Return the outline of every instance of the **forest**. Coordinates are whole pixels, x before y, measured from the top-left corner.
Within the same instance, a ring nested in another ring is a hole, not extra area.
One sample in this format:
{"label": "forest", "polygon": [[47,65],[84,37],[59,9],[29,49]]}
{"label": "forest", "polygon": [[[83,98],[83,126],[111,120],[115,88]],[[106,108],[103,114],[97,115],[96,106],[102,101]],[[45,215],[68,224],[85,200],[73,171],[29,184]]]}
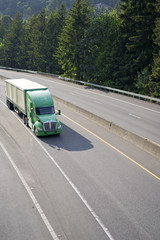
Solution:
{"label": "forest", "polygon": [[48,12],[44,8],[40,13],[31,15],[24,20],[18,11],[14,18],[7,16],[0,17],[0,66],[12,67],[15,68],[26,69],[61,75],[74,79],[81,80],[102,85],[160,98],[160,0],[128,0],[120,1],[116,7],[110,11],[97,12],[90,4],[88,0],[75,0],[71,8],[68,10],[65,4],[61,4],[55,11]]}
{"label": "forest", "polygon": [[[39,14],[39,13],[44,7],[46,10],[46,11],[50,12],[51,10],[54,11],[59,8],[62,3],[66,6],[67,9],[71,8],[71,7],[75,0],[0,0],[0,16],[7,15],[11,16],[9,17],[14,17],[17,11],[20,12],[20,13],[23,18],[23,19],[28,17],[32,15],[33,14]],[[104,6],[110,9],[113,8],[118,1],[119,0],[89,0],[90,4],[96,5],[97,4],[102,4],[102,6]]]}

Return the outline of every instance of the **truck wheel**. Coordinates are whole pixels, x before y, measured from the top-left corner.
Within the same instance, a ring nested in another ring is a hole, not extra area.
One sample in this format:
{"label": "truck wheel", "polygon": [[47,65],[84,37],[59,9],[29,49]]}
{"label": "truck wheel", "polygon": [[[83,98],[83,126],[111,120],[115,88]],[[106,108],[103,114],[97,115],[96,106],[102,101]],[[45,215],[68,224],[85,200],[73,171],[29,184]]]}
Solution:
{"label": "truck wheel", "polygon": [[7,100],[7,105],[10,110],[14,110],[14,107],[12,103],[11,102]]}
{"label": "truck wheel", "polygon": [[36,137],[38,137],[37,132],[37,130],[35,126],[34,129],[34,133]]}
{"label": "truck wheel", "polygon": [[24,114],[23,117],[23,121],[26,126],[28,126],[28,121],[26,116]]}

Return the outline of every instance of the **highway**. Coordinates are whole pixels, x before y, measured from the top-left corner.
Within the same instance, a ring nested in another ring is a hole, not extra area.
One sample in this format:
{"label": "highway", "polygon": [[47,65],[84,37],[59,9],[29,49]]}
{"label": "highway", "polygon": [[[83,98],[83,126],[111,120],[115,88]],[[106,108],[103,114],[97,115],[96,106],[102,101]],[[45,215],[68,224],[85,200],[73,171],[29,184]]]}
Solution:
{"label": "highway", "polygon": [[[160,160],[154,157],[103,128],[90,120],[57,102],[56,108],[62,108],[62,116],[58,116],[62,124],[63,134],[59,136],[44,137],[37,139],[30,129],[26,128],[18,115],[5,107],[5,89],[4,78],[0,79],[0,160],[1,164],[0,173],[0,207],[1,211],[0,220],[0,240],[22,239],[27,240],[32,239],[86,240],[159,240],[160,232]],[[49,89],[53,95],[58,95],[61,87],[61,95],[65,100],[65,96],[70,90],[70,100],[77,104],[75,98],[83,102],[88,94],[102,97],[107,93],[100,93],[96,90],[88,89],[69,83],[54,81],[50,78],[22,73],[0,70],[0,75],[9,78],[27,78],[42,83],[42,79],[46,78],[44,85],[49,84]],[[158,106],[143,102],[140,106],[144,112],[150,110],[151,115],[159,115]],[[92,103],[88,101],[85,105],[94,111]],[[130,99],[130,108],[135,106],[135,99]],[[120,101],[124,101],[125,96],[120,96]],[[84,94],[80,98],[77,91]],[[98,97],[95,110],[100,99]],[[157,136],[160,134],[157,127]],[[53,86],[51,81],[56,82]]]}
{"label": "highway", "polygon": [[117,94],[113,93],[109,93],[100,91],[86,87],[69,83],[55,79],[50,78],[45,76],[9,71],[4,70],[0,70],[0,74],[9,78],[27,78],[34,81],[38,82],[48,87],[53,95],[57,96],[67,101],[75,104],[80,107],[85,109],[126,129],[134,133],[151,140],[156,143],[160,144],[160,131],[156,131],[160,129],[160,105],[158,105],[140,100]]}

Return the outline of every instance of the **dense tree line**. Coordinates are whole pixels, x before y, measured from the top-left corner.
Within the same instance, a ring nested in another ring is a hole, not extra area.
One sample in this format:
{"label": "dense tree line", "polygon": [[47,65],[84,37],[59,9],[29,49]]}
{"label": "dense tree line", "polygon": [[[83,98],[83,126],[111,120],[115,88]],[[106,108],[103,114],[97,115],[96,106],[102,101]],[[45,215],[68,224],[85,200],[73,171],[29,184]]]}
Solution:
{"label": "dense tree line", "polygon": [[63,3],[55,12],[47,13],[44,9],[37,15],[32,15],[23,21],[21,15],[17,12],[13,20],[9,17],[3,17],[0,21],[0,65],[16,68],[28,69],[57,74],[62,74],[68,77],[82,80],[112,87],[140,93],[156,97],[160,97],[160,0],[130,0],[120,1],[120,6],[110,12],[105,11],[98,15],[90,5],[88,0],[76,0],[69,12]]}
{"label": "dense tree line", "polygon": [[[32,15],[33,14],[39,14],[39,13],[44,7],[49,13],[51,10],[53,11],[59,8],[62,3],[66,6],[67,10],[68,9],[71,7],[75,0],[32,0],[0,0],[0,15],[10,15],[8,16],[14,17],[16,12],[19,11],[23,18],[25,18]],[[95,5],[101,3],[106,5],[107,7],[112,8],[114,7],[118,0],[90,0],[90,4],[91,3]]]}

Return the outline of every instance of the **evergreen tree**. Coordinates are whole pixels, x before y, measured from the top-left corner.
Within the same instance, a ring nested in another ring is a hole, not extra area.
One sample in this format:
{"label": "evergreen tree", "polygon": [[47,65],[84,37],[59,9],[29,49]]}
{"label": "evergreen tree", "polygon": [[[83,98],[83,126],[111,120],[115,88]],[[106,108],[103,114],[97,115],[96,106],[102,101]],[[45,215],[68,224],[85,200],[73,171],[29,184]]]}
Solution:
{"label": "evergreen tree", "polygon": [[27,36],[28,50],[27,49],[28,67],[29,69],[36,70],[44,72],[46,71],[46,66],[47,62],[46,55],[46,37],[45,33],[46,29],[46,19],[45,10],[43,9],[38,16],[35,16],[35,15],[27,21],[26,22],[26,26],[28,34]]}
{"label": "evergreen tree", "polygon": [[33,15],[33,16],[26,19],[24,25],[25,23],[25,29],[26,35],[25,41],[26,39],[26,46],[27,50],[26,51],[27,65],[27,69],[32,70],[37,70],[37,63],[35,55],[35,51],[37,43],[36,38],[37,38],[35,32],[36,34],[36,23],[37,19],[36,15]]}
{"label": "evergreen tree", "polygon": [[155,36],[154,41],[157,46],[157,53],[154,54],[154,64],[152,69],[152,73],[147,84],[146,83],[146,88],[147,88],[151,96],[155,97],[160,98],[160,0],[157,0],[156,8],[157,12],[157,16],[156,23],[154,31],[155,32]]}
{"label": "evergreen tree", "polygon": [[140,72],[146,67],[148,67],[153,61],[153,52],[155,45],[153,41],[153,36],[154,32],[153,31],[155,27],[155,22],[157,15],[155,8],[155,4],[158,0],[142,0],[136,1],[138,0],[132,0],[131,3],[131,8],[133,8],[135,13],[131,18],[133,22],[135,31],[134,30],[134,35],[130,37],[128,42],[126,46],[127,46],[128,50],[133,53],[134,52],[136,53],[136,57],[134,60],[137,66],[137,70]]}
{"label": "evergreen tree", "polygon": [[121,1],[120,7],[121,11],[119,15],[119,23],[120,21],[117,40],[112,54],[111,61],[112,70],[111,75],[111,79],[113,83],[113,87],[123,89],[128,91],[132,91],[133,89],[134,84],[135,76],[137,72],[133,59],[135,58],[135,52],[130,53],[127,47],[126,47],[130,37],[132,37],[135,31],[135,26],[133,20],[132,22],[132,18],[134,15],[134,8],[131,8],[131,1],[133,0],[123,0],[125,1]]}
{"label": "evergreen tree", "polygon": [[90,26],[87,30],[85,35],[84,42],[86,48],[85,55],[84,66],[83,68],[85,76],[85,79],[102,85],[107,84],[109,84],[110,76],[110,66],[108,66],[110,63],[110,56],[112,52],[115,40],[117,35],[118,21],[116,15],[117,14],[110,14],[106,11],[107,12],[103,12],[100,16],[95,17]]}
{"label": "evergreen tree", "polygon": [[62,4],[59,9],[60,10],[56,10],[53,14],[53,11],[49,16],[47,20],[46,27],[46,32],[45,30],[46,38],[46,54],[47,64],[46,68],[47,72],[52,73],[59,74],[61,73],[61,69],[56,58],[55,57],[55,52],[58,46],[58,38],[60,35],[65,22],[66,14],[67,14],[65,6]]}
{"label": "evergreen tree", "polygon": [[[156,0],[126,0],[121,2],[121,12],[119,16],[120,18],[120,22],[119,35],[115,50],[112,59],[114,68],[114,72],[112,76],[115,83],[115,87],[119,87],[130,91],[136,90],[137,86],[137,77],[144,73],[144,69],[149,68],[153,60],[152,54],[154,49],[153,36],[153,32],[155,21],[156,15],[155,8],[155,4]],[[143,78],[140,77],[138,80]],[[142,79],[147,79],[146,77]],[[148,72],[147,69],[145,72]],[[142,84],[138,85],[141,86]]]}
{"label": "evergreen tree", "polygon": [[61,35],[59,39],[59,46],[56,53],[56,56],[59,62],[59,63],[67,76],[78,79],[83,79],[82,69],[84,58],[84,46],[83,41],[85,32],[88,27],[89,27],[91,19],[90,15],[91,11],[87,0],[76,0],[71,9],[66,20],[65,26],[62,31]]}
{"label": "evergreen tree", "polygon": [[12,22],[12,20],[9,16],[5,16],[1,18],[0,21],[0,44],[2,42],[4,37],[8,30]]}
{"label": "evergreen tree", "polygon": [[35,38],[36,42],[35,49],[35,54],[36,64],[38,71],[40,71],[45,72],[46,70],[46,38],[45,34],[46,24],[46,19],[45,10],[43,9],[38,16],[36,23],[36,30],[35,34],[36,34]]}
{"label": "evergreen tree", "polygon": [[113,72],[112,57],[113,52],[117,38],[119,26],[119,21],[116,14],[114,12],[111,16],[111,14],[107,16],[107,14],[105,17],[102,24],[101,24],[104,28],[102,32],[103,32],[102,37],[103,35],[103,40],[101,43],[100,52],[96,61],[96,67],[97,71],[95,74],[96,78],[99,82],[99,84],[106,85],[112,87],[114,87],[114,83],[112,81],[111,76]]}
{"label": "evergreen tree", "polygon": [[4,44],[3,48],[4,54],[4,64],[5,66],[9,66],[15,68],[23,68],[23,57],[25,56],[24,47],[24,34],[23,21],[21,16],[20,13],[17,12],[9,30],[7,34],[4,39]]}

